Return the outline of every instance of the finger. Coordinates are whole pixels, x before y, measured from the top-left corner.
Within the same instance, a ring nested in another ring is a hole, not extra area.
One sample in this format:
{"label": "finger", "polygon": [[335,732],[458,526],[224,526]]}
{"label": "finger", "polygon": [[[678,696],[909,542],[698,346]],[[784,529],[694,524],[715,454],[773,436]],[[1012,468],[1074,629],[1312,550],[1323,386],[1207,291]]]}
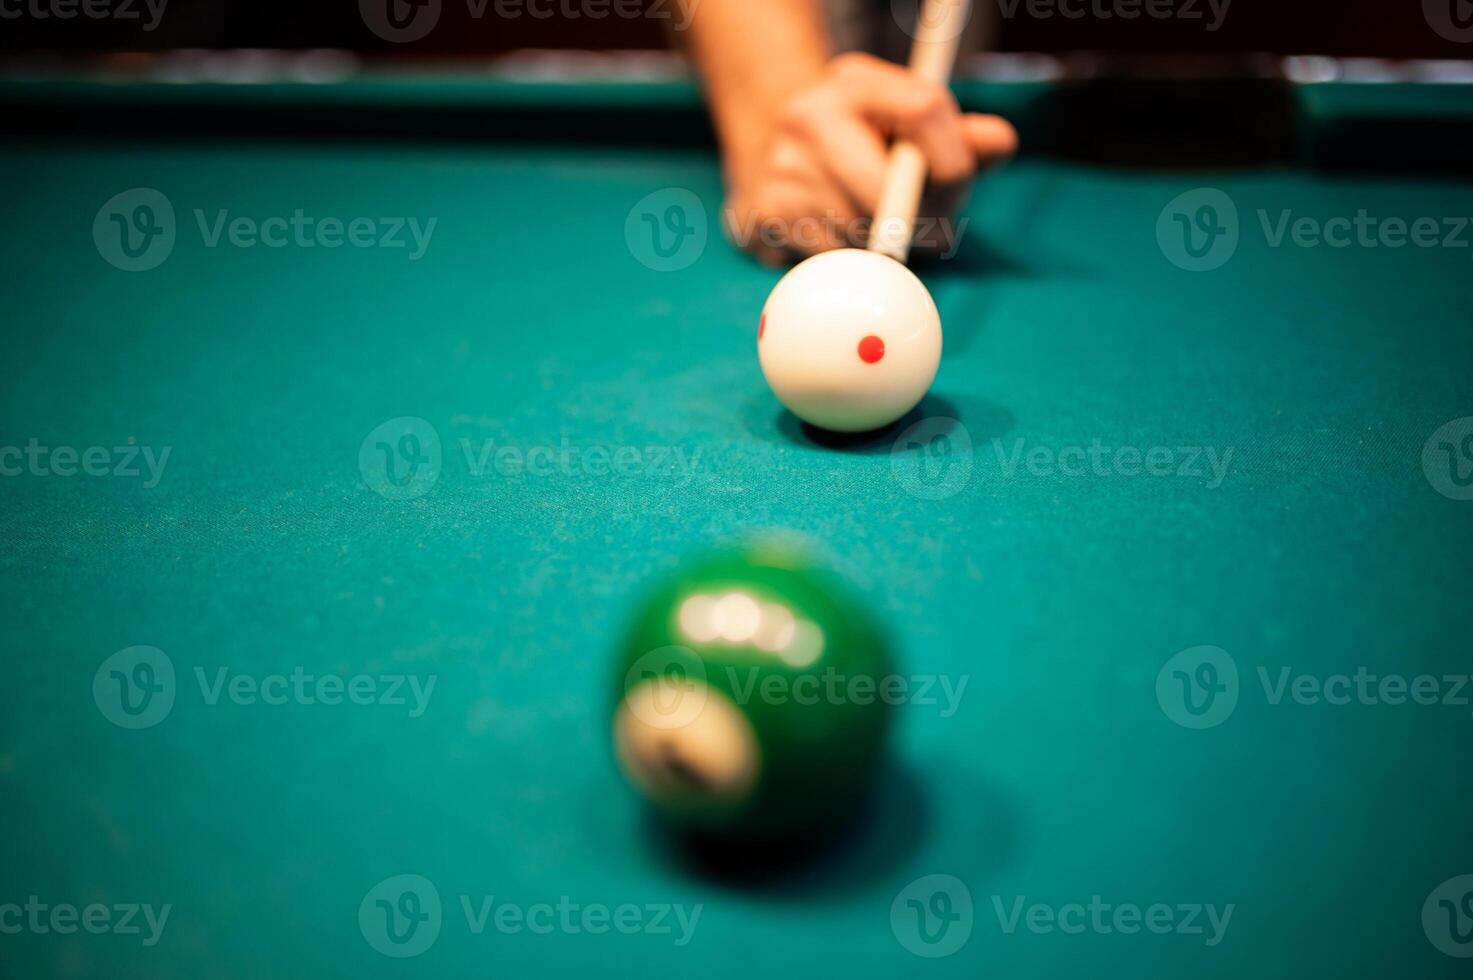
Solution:
{"label": "finger", "polygon": [[829,184],[818,187],[810,187],[802,197],[789,197],[785,203],[782,225],[785,234],[782,243],[790,259],[802,259],[821,252],[853,246],[859,233],[858,216],[847,196],[838,185]]}
{"label": "finger", "polygon": [[923,80],[901,67],[870,58],[847,58],[835,69],[834,82],[852,109],[887,134],[914,141],[927,159],[929,177],[938,182],[951,183],[970,179],[976,171],[976,155],[966,136],[959,107],[948,89]]}
{"label": "finger", "polygon": [[976,157],[967,141],[961,122],[960,110],[950,93],[938,87],[927,86],[914,94],[895,119],[896,136],[914,141],[927,159],[929,178],[934,182],[948,184],[969,181],[976,173]]}
{"label": "finger", "polygon": [[[998,163],[1015,154],[1018,144],[1017,133],[1011,124],[996,115],[967,114],[961,118],[967,139],[978,160],[979,167]],[[963,207],[970,193],[971,182],[944,184],[933,182],[927,186],[921,204],[921,214],[938,219],[936,227],[946,234],[954,233],[956,226],[944,227]],[[918,241],[917,246],[924,246],[923,242]]]}
{"label": "finger", "polygon": [[764,194],[759,204],[766,210],[774,233],[790,256],[803,257],[847,245],[858,216],[856,205],[844,188],[827,170],[821,157],[822,149],[810,143],[782,140],[774,150],[772,157],[772,173],[776,179],[771,194]]}
{"label": "finger", "polygon": [[[734,199],[724,210],[724,227],[731,242],[766,265],[777,266],[789,262],[789,256],[785,197],[800,198],[804,193],[803,189],[786,185],[768,184],[761,189],[765,204],[759,207],[748,197]],[[775,204],[784,210],[780,213],[773,210]]]}
{"label": "finger", "polygon": [[961,119],[965,137],[979,163],[984,166],[1005,160],[1017,152],[1019,140],[1015,128],[1003,118],[994,115],[968,114]]}
{"label": "finger", "polygon": [[835,185],[804,183],[783,179],[765,182],[754,197],[740,197],[733,200],[724,211],[724,222],[728,236],[736,245],[769,265],[779,265],[825,251],[852,246],[862,231],[858,217],[843,191]]}
{"label": "finger", "polygon": [[783,123],[784,130],[794,139],[812,148],[814,158],[828,178],[842,188],[858,211],[868,214],[877,206],[883,182],[888,153],[883,135],[870,123],[850,107],[842,94],[834,90],[825,90],[814,98],[797,100]]}
{"label": "finger", "polygon": [[805,199],[815,176],[804,147],[781,131],[766,154],[760,177],[746,193],[733,194],[723,210],[723,224],[728,238],[736,246],[768,265],[776,265],[786,261],[786,250],[780,245],[767,244],[785,237],[780,225],[789,206],[788,201]]}

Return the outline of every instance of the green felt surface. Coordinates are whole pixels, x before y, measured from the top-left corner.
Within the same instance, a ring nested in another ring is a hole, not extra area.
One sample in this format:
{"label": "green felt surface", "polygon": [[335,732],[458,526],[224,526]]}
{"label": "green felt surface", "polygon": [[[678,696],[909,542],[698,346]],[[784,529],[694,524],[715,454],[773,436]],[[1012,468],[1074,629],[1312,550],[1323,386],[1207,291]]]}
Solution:
{"label": "green felt surface", "polygon": [[1401,83],[1379,84],[1314,83],[1296,86],[1296,96],[1306,111],[1318,114],[1357,114],[1390,117],[1403,117],[1466,121],[1473,116],[1473,97],[1467,84],[1417,84]]}
{"label": "green felt surface", "polygon": [[[29,140],[0,148],[6,239],[0,270],[0,445],[170,447],[162,479],[22,474],[0,479],[0,572],[7,680],[0,688],[0,902],[172,904],[159,944],[119,935],[0,934],[7,977],[618,976],[1464,976],[1424,935],[1420,909],[1435,885],[1472,870],[1466,706],[1270,704],[1256,672],[1468,674],[1473,506],[1435,493],[1420,458],[1434,429],[1473,412],[1472,249],[1270,247],[1255,215],[1473,215],[1473,186],[1411,179],[1332,179],[1291,171],[1160,177],[1024,161],[979,185],[962,254],[923,271],[946,321],[947,351],[927,414],[957,417],[974,447],[930,462],[969,469],[964,490],[936,501],[914,491],[915,455],[890,453],[897,432],[863,445],[823,446],[789,421],[763,385],[753,351],[757,314],[776,277],[714,238],[689,269],[654,272],[625,245],[626,218],[644,196],[672,186],[695,192],[714,222],[720,181],[709,152],[522,145],[58,143]],[[606,730],[611,648],[645,585],[693,552],[765,527],[811,535],[894,635],[904,673],[967,684],[957,710],[911,703],[898,710],[894,765],[873,822],[826,862],[758,888],[697,871],[653,833],[614,771]],[[192,213],[288,217],[298,207],[315,216],[438,218],[429,250],[205,247]],[[1005,931],[994,904],[1090,902],[1234,905],[1226,936]],[[693,936],[473,931],[460,901],[702,906]],[[436,683],[427,707],[209,702],[195,677],[405,674]],[[167,194],[179,217],[175,252],[153,271],[127,274],[104,262],[92,241],[94,215],[113,194],[142,185]],[[1009,471],[1019,440],[1026,451],[1092,445],[1232,450],[1226,478]],[[1155,229],[1168,200],[1203,184],[1227,191],[1241,213],[1241,246],[1221,269],[1189,274],[1165,259]],[[1243,680],[1233,717],[1205,732],[1175,725],[1156,700],[1156,675],[1177,651],[1207,643],[1229,651]],[[382,957],[359,930],[358,905],[378,882],[403,873],[432,880],[445,906],[438,941],[415,960]],[[913,957],[892,933],[891,903],[910,881],[937,872],[962,880],[976,905],[969,943],[944,960]],[[138,644],[164,650],[179,677],[172,713],[137,732],[112,725],[93,700],[93,675],[113,652]],[[366,484],[359,446],[380,423],[407,415],[428,421],[443,444],[440,478],[417,500],[389,500]],[[521,451],[636,448],[639,462],[616,475],[578,467],[477,474],[466,459],[488,443]]]}

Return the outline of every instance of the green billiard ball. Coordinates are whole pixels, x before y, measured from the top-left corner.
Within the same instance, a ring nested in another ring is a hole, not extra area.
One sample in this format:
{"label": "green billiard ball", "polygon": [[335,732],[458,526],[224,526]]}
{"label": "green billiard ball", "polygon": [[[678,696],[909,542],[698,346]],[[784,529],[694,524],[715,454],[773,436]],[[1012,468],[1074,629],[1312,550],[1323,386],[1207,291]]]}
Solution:
{"label": "green billiard ball", "polygon": [[619,653],[613,731],[618,762],[628,779],[658,810],[676,824],[696,831],[760,838],[794,835],[843,817],[860,804],[878,764],[889,722],[889,705],[880,695],[880,683],[891,672],[889,650],[880,630],[837,582],[791,546],[766,544],[701,560],[655,591],[640,609]]}

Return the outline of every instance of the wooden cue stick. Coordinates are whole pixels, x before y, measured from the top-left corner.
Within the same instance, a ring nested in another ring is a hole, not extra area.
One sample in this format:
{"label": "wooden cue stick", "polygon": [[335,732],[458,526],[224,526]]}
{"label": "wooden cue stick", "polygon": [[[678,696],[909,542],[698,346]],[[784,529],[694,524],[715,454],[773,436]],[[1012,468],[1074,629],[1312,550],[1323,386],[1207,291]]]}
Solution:
{"label": "wooden cue stick", "polygon": [[[887,255],[902,263],[907,262],[912,243],[915,223],[927,175],[926,161],[919,147],[909,140],[898,140],[892,146],[868,250]],[[909,68],[919,77],[942,86],[949,84],[962,34],[970,11],[971,0],[925,0],[921,8]]]}

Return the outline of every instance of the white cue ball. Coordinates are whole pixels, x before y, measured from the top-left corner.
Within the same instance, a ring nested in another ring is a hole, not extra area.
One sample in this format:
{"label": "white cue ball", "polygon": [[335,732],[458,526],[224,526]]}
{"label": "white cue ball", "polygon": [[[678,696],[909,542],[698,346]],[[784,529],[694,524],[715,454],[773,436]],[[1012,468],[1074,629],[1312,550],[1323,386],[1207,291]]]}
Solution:
{"label": "white cue ball", "polygon": [[764,308],[759,329],[758,352],[764,376],[778,399],[799,418],[822,429],[849,433],[876,430],[901,418],[919,403],[929,389],[938,370],[942,349],[942,331],[939,313],[927,289],[906,266],[886,256],[855,248],[817,254],[793,268],[775,287]]}

